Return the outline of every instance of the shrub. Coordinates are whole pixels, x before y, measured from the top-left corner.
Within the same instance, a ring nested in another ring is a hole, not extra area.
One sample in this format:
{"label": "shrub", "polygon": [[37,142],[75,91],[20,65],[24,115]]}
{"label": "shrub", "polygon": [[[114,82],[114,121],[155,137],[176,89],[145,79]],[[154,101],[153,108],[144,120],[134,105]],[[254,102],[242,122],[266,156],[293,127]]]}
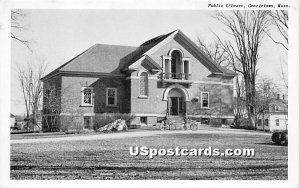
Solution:
{"label": "shrub", "polygon": [[93,129],[96,130],[97,130],[102,127],[108,124],[113,122],[118,119],[126,120],[125,121],[128,126],[129,125],[131,121],[135,116],[132,116],[134,115],[123,113],[125,114],[119,113],[104,113],[102,114],[96,114],[94,118]]}
{"label": "shrub", "polygon": [[73,114],[69,116],[61,116],[62,121],[63,119],[64,124],[62,124],[60,128],[61,130],[62,131],[68,134],[75,133],[80,133],[83,129],[84,128],[83,117],[82,115],[73,115]]}
{"label": "shrub", "polygon": [[271,135],[273,136],[271,137],[273,142],[278,145],[287,145],[288,143],[288,135],[286,133],[282,132],[275,132]]}
{"label": "shrub", "polygon": [[235,123],[229,127],[236,129],[241,129],[252,130],[256,130],[257,128],[251,125],[251,124],[247,118],[243,118],[239,119],[235,119]]}
{"label": "shrub", "polygon": [[288,134],[283,132],[281,133],[282,135],[281,144],[284,145],[288,145]]}
{"label": "shrub", "polygon": [[281,133],[279,132],[275,132],[271,135],[273,136],[271,137],[273,142],[277,144],[280,144],[281,137]]}

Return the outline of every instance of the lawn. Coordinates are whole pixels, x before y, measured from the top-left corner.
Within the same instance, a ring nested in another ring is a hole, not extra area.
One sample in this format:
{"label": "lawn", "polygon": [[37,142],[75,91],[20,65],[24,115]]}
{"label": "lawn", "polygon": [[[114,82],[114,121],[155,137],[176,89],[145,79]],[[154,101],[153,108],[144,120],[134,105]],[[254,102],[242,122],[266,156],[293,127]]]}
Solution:
{"label": "lawn", "polygon": [[[11,144],[11,179],[200,179],[208,180],[231,179],[254,179],[273,180],[288,179],[288,148],[285,146],[277,146],[270,143],[270,136],[262,134],[235,134],[201,133],[201,131],[193,132],[191,130],[190,134],[183,134],[179,133],[135,138],[125,138],[105,140],[73,141],[21,144]],[[145,156],[131,156],[129,153],[129,146],[145,146],[153,148],[174,148],[177,146],[181,148],[204,148],[209,146],[223,150],[227,148],[251,148],[255,149],[255,156],[249,157],[241,157],[237,156],[233,157],[175,156],[149,158]]]}

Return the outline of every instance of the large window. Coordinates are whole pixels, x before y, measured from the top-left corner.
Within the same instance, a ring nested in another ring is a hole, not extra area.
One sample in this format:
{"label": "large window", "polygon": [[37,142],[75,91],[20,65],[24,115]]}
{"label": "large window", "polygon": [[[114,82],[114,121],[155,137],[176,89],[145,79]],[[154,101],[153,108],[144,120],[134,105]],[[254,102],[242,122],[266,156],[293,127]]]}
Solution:
{"label": "large window", "polygon": [[180,57],[181,59],[181,57],[180,53],[176,50],[172,52],[171,57],[171,69],[172,77],[173,79],[177,79],[179,78],[180,68],[180,64],[182,63]]}
{"label": "large window", "polygon": [[142,72],[144,73],[141,73],[140,78],[140,96],[148,96],[148,74],[146,72]]}
{"label": "large window", "polygon": [[82,90],[82,106],[92,106],[93,104],[93,88],[89,87],[83,87]]}
{"label": "large window", "polygon": [[117,89],[115,88],[107,88],[106,91],[106,105],[109,106],[116,106],[117,104]]}
{"label": "large window", "polygon": [[201,107],[204,108],[209,108],[209,92],[201,92]]}

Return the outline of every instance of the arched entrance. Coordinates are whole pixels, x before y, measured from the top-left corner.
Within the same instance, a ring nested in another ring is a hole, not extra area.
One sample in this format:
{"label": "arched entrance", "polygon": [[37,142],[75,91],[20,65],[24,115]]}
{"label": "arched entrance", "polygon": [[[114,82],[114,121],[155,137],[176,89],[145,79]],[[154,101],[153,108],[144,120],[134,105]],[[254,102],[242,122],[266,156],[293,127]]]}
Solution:
{"label": "arched entrance", "polygon": [[185,104],[186,98],[185,100],[185,95],[182,90],[181,90],[177,88],[172,88],[168,93],[168,114],[172,116],[182,116],[185,112],[186,111],[185,106],[186,106]]}

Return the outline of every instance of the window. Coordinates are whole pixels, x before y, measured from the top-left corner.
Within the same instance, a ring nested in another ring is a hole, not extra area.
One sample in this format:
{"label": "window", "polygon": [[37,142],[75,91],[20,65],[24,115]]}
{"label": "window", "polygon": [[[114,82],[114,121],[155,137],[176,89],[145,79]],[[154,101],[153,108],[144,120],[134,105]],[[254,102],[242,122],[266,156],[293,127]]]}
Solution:
{"label": "window", "polygon": [[221,121],[222,124],[227,125],[228,123],[227,124],[227,119],[223,118]]}
{"label": "window", "polygon": [[141,73],[140,78],[140,95],[143,96],[148,96],[148,74],[146,72],[142,72],[144,73]]}
{"label": "window", "polygon": [[180,68],[181,60],[181,55],[179,51],[178,50],[174,50],[171,54],[171,68],[172,78],[175,79],[179,79]]}
{"label": "window", "polygon": [[280,108],[278,107],[280,106],[274,105],[274,110],[275,112],[279,111]]}
{"label": "window", "polygon": [[83,87],[82,90],[82,106],[92,106],[93,104],[93,88],[89,87]]}
{"label": "window", "polygon": [[204,108],[209,108],[209,93],[207,92],[201,92],[201,107]]}
{"label": "window", "polygon": [[106,105],[109,106],[116,106],[117,104],[117,89],[115,88],[107,88],[106,91]]}
{"label": "window", "polygon": [[262,119],[258,119],[258,126],[261,126],[262,124]]}
{"label": "window", "polygon": [[140,117],[140,122],[146,124],[147,124],[147,117]]}
{"label": "window", "polygon": [[265,119],[264,123],[265,121],[265,126],[268,126],[268,119]]}
{"label": "window", "polygon": [[282,99],[285,100],[286,100],[286,95],[282,95]]}
{"label": "window", "polygon": [[210,120],[209,118],[201,118],[201,124],[209,124]]}
{"label": "window", "polygon": [[279,126],[279,119],[274,120],[276,121],[276,126]]}
{"label": "window", "polygon": [[84,116],[84,128],[88,129],[92,129],[92,120],[91,122],[92,118],[91,116]]}

